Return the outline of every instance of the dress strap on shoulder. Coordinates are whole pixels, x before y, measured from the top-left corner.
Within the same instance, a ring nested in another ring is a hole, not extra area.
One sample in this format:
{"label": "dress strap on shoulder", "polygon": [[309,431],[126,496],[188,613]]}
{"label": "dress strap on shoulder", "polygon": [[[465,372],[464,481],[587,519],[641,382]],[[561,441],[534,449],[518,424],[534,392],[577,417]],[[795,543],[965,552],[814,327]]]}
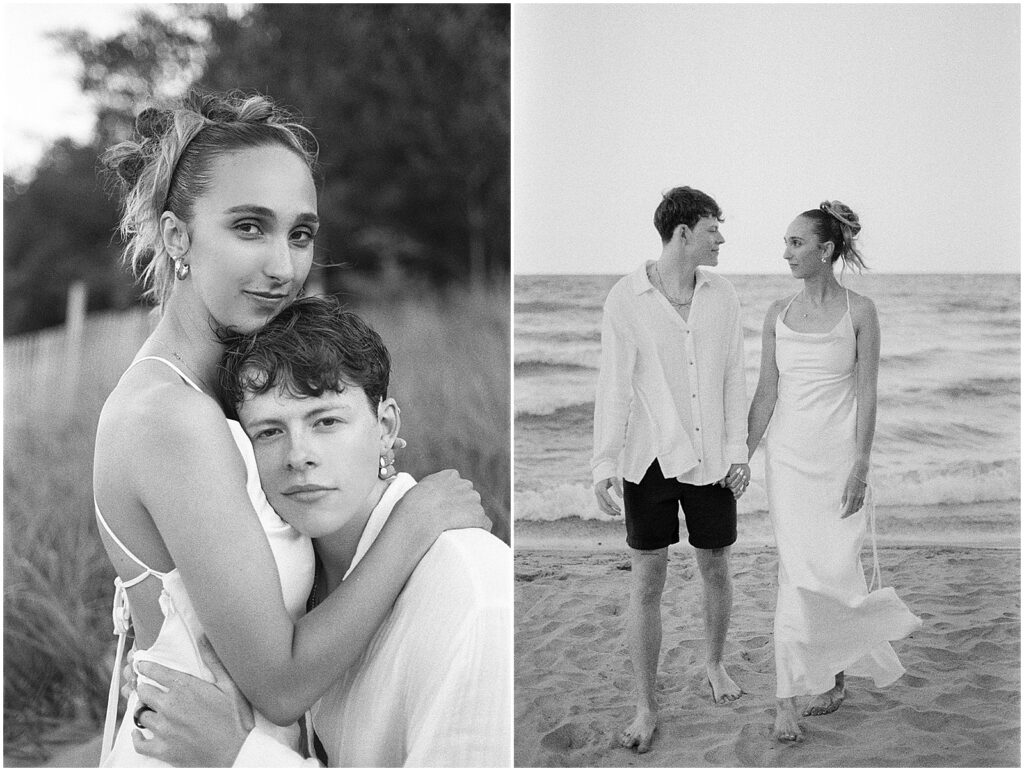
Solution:
{"label": "dress strap on shoulder", "polygon": [[850,309],[850,293],[848,288],[846,288],[846,298],[847,310],[849,313]]}
{"label": "dress strap on shoulder", "polygon": [[203,393],[203,389],[199,386],[191,379],[178,367],[173,363],[165,358],[153,355],[137,358],[128,368],[126,372],[136,365],[144,361],[151,360],[160,362],[164,364],[174,371],[179,377],[196,390]]}
{"label": "dress strap on shoulder", "polygon": [[779,314],[776,321],[780,321],[784,318],[790,307],[797,297],[799,296],[800,292],[797,292],[790,300]]}

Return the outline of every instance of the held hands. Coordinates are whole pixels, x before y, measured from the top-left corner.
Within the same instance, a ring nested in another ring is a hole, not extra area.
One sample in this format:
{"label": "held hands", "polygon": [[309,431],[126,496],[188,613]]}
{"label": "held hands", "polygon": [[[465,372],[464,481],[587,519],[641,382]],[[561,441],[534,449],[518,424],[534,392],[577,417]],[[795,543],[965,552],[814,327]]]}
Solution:
{"label": "held hands", "polygon": [[866,481],[867,473],[854,468],[848,477],[841,502],[842,508],[841,519],[845,519],[860,510],[864,503],[867,485]]}
{"label": "held hands", "polygon": [[737,501],[744,494],[749,484],[751,476],[749,465],[744,463],[732,464],[726,476],[717,483],[721,486],[729,488]]}
{"label": "held hands", "polygon": [[200,653],[204,662],[216,678],[214,683],[147,661],[139,662],[140,674],[160,684],[167,692],[144,681],[139,682],[137,689],[143,707],[136,713],[135,724],[152,731],[152,738],[147,739],[140,730],[133,730],[133,744],[138,752],[176,766],[193,767],[230,767],[255,724],[251,707],[234,684],[204,636],[200,641]]}
{"label": "held hands", "polygon": [[611,496],[610,489],[613,489],[620,500],[623,498],[622,481],[620,477],[613,477],[602,480],[594,485],[594,490],[600,510],[606,514],[612,516],[620,516],[622,513],[621,507]]}

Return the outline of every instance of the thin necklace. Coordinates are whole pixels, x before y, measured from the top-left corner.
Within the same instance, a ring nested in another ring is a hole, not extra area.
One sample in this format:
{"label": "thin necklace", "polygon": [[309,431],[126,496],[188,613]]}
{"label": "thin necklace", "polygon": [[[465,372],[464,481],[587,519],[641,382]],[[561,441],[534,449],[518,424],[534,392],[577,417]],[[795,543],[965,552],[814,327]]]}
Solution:
{"label": "thin necklace", "polygon": [[197,374],[194,368],[187,363],[180,354],[165,343],[157,338],[152,339],[167,351],[190,373],[197,383],[203,386],[204,393],[210,390],[204,379]]}
{"label": "thin necklace", "polygon": [[670,294],[660,274],[660,270],[656,261],[654,268],[657,275],[659,284],[664,294],[671,304],[677,306],[686,306],[691,304],[693,300],[693,294],[691,293],[690,299],[686,301],[675,300]]}
{"label": "thin necklace", "polygon": [[[806,288],[802,290],[800,294],[804,296],[804,301],[813,307],[814,304],[806,293]],[[802,313],[802,318],[805,319],[809,317],[810,311]],[[818,307],[824,308],[827,303],[829,298],[825,298],[827,299]]]}

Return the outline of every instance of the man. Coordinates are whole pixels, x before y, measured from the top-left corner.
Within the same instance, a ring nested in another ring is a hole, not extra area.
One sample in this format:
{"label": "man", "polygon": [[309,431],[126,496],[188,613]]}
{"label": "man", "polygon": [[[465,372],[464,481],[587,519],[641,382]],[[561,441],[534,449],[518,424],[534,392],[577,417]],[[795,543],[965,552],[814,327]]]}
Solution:
{"label": "man", "polygon": [[[317,743],[331,766],[383,767],[414,766],[508,767],[511,762],[511,552],[504,543],[480,528],[446,531],[426,553],[359,662],[331,687],[311,710]],[[406,473],[385,481],[380,474],[399,429],[398,407],[387,395],[390,361],[380,337],[357,317],[326,298],[303,298],[292,304],[262,330],[228,346],[221,387],[253,444],[262,485],[277,513],[297,529],[313,537],[320,565],[311,600],[314,604],[340,584],[369,549],[395,504],[416,482]],[[216,686],[166,670],[155,670],[158,683],[169,677],[173,700],[149,689],[144,698],[164,725],[191,724],[206,727],[209,738],[159,728],[154,733],[175,750],[175,765],[210,765],[209,744],[229,745],[236,766],[300,765],[304,758],[251,727],[226,672],[215,666]],[[224,739],[221,726],[241,725]],[[196,754],[188,755],[189,744],[199,744]]]}
{"label": "man", "polygon": [[749,483],[746,447],[746,403],[740,310],[736,292],[729,282],[706,269],[717,265],[719,247],[725,240],[720,233],[721,209],[710,196],[685,186],[666,192],[653,218],[663,244],[660,259],[646,263],[612,287],[604,306],[601,367],[595,403],[593,477],[600,510],[615,517],[622,513],[609,491],[613,488],[623,501],[632,572],[627,634],[638,692],[637,715],[620,736],[621,745],[648,752],[657,723],[656,676],[662,636],[660,605],[666,575],[668,546],[679,541],[678,511],[681,504],[703,582],[703,612],[706,635],[706,675],[716,704],[738,699],[742,692],[723,668],[722,655],[731,612],[732,588],[728,565],[729,546],[736,540],[736,501]]}

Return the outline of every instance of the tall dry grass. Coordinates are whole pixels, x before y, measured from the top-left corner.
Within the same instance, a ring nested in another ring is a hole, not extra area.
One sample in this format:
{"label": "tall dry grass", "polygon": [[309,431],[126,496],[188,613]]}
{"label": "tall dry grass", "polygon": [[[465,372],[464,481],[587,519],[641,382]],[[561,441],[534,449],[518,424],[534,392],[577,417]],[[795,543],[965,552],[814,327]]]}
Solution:
{"label": "tall dry grass", "polygon": [[[102,719],[113,654],[110,609],[114,575],[99,540],[93,516],[91,470],[95,427],[101,405],[147,333],[148,321],[143,311],[89,318],[78,354],[68,351],[59,330],[4,342],[4,757],[42,759],[46,754],[40,738],[50,729],[76,722],[97,730]],[[510,514],[509,389],[509,290],[505,287],[456,291],[423,299],[395,299],[357,308],[379,331],[391,350],[394,362],[392,393],[402,406],[403,434],[410,446],[398,458],[399,467],[418,476],[449,466],[473,480],[495,525],[494,532],[508,542]],[[69,383],[67,362],[77,354],[80,362],[78,383]]]}

